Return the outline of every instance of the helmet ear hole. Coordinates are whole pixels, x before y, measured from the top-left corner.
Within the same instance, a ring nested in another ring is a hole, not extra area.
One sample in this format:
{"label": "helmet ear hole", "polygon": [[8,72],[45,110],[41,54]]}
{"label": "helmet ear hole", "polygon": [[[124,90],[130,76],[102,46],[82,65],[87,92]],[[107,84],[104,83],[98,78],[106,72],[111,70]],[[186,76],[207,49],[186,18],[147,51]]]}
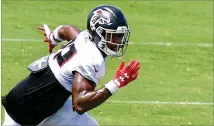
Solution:
{"label": "helmet ear hole", "polygon": [[96,36],[92,38],[94,39],[93,40],[97,43],[99,43],[101,39],[97,36]]}

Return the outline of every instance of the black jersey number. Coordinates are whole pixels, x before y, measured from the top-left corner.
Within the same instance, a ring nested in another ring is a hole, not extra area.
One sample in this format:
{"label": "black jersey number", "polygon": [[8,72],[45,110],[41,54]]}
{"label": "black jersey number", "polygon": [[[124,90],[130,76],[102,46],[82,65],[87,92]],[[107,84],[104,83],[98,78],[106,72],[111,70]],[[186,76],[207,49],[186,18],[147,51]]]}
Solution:
{"label": "black jersey number", "polygon": [[59,52],[54,56],[54,60],[56,58],[57,61],[60,67],[61,67],[73,57],[76,53],[77,52],[74,44],[72,40],[71,42],[68,43],[62,47],[60,52]]}

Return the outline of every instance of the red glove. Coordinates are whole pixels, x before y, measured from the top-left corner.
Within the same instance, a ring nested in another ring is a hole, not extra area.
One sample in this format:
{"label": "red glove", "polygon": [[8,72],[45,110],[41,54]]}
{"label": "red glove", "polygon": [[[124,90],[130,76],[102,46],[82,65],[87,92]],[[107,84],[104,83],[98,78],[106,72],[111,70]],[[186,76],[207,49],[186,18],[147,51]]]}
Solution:
{"label": "red glove", "polygon": [[38,29],[42,31],[43,31],[43,35],[45,36],[44,41],[45,42],[49,43],[48,44],[49,50],[48,49],[49,53],[52,53],[53,48],[57,45],[55,44],[51,41],[51,35],[53,35],[53,33],[49,28],[48,26],[44,24],[43,26],[39,26]]}
{"label": "red glove", "polygon": [[111,81],[105,85],[106,88],[110,90],[109,91],[113,94],[120,88],[124,87],[125,86],[136,79],[138,76],[138,72],[140,68],[140,63],[137,61],[131,60],[133,61],[129,62],[125,67],[124,65],[124,61],[122,61],[118,69],[117,70],[116,74],[112,81]]}
{"label": "red glove", "polygon": [[140,63],[136,61],[133,60],[130,62],[124,67],[124,61],[122,61],[118,69],[117,70],[115,77],[113,79],[116,83],[119,88],[123,87],[124,86],[125,86],[132,81],[133,81],[137,78],[138,74],[138,70],[140,69]]}

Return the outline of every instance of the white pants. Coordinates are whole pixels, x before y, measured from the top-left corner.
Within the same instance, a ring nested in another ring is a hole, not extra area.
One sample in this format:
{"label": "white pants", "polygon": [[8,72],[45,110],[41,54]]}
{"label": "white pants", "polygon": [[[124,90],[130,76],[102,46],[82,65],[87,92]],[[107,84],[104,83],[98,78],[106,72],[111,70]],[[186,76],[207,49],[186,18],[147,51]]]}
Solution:
{"label": "white pants", "polygon": [[[58,110],[55,114],[50,117],[47,118],[41,122],[38,126],[43,126],[43,125],[47,126],[48,125],[52,126],[61,125],[68,125],[83,126],[81,125],[88,126],[98,126],[98,124],[94,118],[87,113],[81,115],[77,114],[79,113],[73,112],[72,105],[72,100],[70,99],[68,99],[61,109]],[[5,120],[3,124],[3,126],[21,126],[13,120],[7,113],[5,110]]]}

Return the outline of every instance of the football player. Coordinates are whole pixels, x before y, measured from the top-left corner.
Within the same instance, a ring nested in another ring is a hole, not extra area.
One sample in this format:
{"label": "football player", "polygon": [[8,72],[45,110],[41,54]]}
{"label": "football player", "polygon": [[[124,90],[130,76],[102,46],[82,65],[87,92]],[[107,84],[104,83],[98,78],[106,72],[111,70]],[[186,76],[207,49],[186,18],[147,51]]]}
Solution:
{"label": "football player", "polygon": [[[87,112],[103,103],[118,90],[127,85],[138,77],[138,72],[140,68],[139,62],[134,60],[130,61],[126,66],[123,60],[118,68],[114,77],[100,89],[95,89],[98,83],[98,80],[105,75],[106,60],[107,56],[116,57],[122,57],[127,49],[130,33],[127,21],[120,9],[110,5],[101,5],[92,10],[87,19],[87,30],[80,32],[81,31],[73,26],[59,26],[52,32],[47,25],[38,28],[44,31],[46,36],[45,40],[49,45],[49,53],[59,43],[64,40],[70,41],[55,53],[43,57],[35,61],[29,65],[30,75],[17,84],[9,93],[2,98],[2,103],[5,109],[5,121],[3,125],[98,125],[95,119],[88,114]],[[68,98],[72,95],[72,100]]]}

